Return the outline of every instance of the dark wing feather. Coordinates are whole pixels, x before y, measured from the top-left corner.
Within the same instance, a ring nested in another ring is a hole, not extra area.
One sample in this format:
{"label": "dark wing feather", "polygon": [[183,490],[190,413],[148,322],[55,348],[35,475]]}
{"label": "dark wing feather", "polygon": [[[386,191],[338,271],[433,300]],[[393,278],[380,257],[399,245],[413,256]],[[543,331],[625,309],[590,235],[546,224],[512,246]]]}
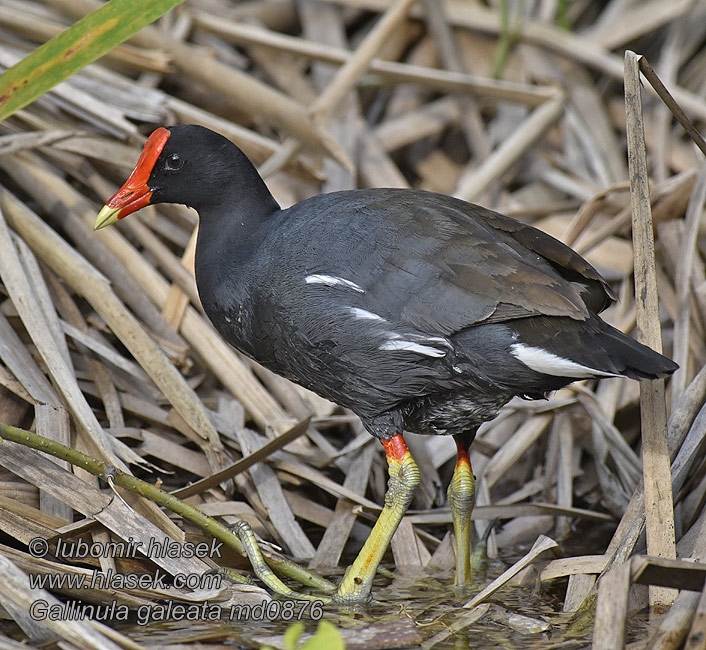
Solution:
{"label": "dark wing feather", "polygon": [[540,255],[552,264],[565,279],[585,285],[586,289],[581,293],[590,311],[600,313],[618,298],[605,280],[588,262],[572,249],[548,234],[538,229],[501,214],[479,206],[473,206],[475,214],[491,225],[494,229],[507,233],[524,247]]}
{"label": "dark wing feather", "polygon": [[[392,202],[387,194],[388,227],[378,231],[378,250],[382,253],[366,274],[366,307],[384,316],[396,318],[422,332],[449,335],[472,325],[540,315],[563,316],[585,321],[590,311],[597,312],[609,305],[614,296],[602,277],[582,258],[569,248],[547,234],[494,212],[447,196],[424,192],[400,192]],[[380,212],[382,207],[373,197],[358,208],[364,218],[365,211]],[[390,205],[394,205],[394,213],[389,212]]]}

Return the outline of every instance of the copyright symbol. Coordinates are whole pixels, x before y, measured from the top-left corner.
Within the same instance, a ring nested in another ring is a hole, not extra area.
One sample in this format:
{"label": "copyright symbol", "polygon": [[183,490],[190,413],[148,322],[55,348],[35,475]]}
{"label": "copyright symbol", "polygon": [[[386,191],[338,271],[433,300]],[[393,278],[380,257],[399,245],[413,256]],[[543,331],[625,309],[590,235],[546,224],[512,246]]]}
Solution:
{"label": "copyright symbol", "polygon": [[47,540],[40,537],[36,537],[29,541],[28,548],[29,552],[33,557],[38,558],[42,558],[46,556],[49,550],[49,546]]}

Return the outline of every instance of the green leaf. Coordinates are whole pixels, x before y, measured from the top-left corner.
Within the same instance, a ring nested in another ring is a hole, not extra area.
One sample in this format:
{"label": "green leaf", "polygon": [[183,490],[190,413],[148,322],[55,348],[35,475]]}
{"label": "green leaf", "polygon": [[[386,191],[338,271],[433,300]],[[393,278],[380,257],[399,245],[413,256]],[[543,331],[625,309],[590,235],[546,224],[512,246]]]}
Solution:
{"label": "green leaf", "polygon": [[[304,624],[301,622],[297,622],[289,626],[285,632],[283,638],[284,644],[287,650],[345,650],[345,644],[340,633],[332,623],[328,621],[320,621],[315,634],[300,646],[299,641],[304,629]],[[269,650],[268,646],[260,649],[263,650]]]}
{"label": "green leaf", "polygon": [[301,622],[297,622],[288,627],[284,634],[284,643],[287,650],[297,650],[298,641],[304,629],[304,624]]}
{"label": "green leaf", "polygon": [[31,102],[86,65],[92,62],[183,1],[179,0],[110,0],[101,7],[83,18],[66,30],[45,43],[0,76],[0,121]]}
{"label": "green leaf", "polygon": [[319,624],[316,633],[302,646],[300,650],[345,650],[345,644],[341,635],[337,628],[329,621],[322,620]]}

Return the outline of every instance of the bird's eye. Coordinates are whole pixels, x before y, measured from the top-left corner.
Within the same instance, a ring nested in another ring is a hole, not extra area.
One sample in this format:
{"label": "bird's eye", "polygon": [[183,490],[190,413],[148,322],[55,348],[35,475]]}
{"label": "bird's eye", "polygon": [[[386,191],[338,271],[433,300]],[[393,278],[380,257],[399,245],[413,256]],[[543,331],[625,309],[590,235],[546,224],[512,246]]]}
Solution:
{"label": "bird's eye", "polygon": [[168,170],[178,170],[183,166],[184,162],[182,158],[178,154],[174,153],[169,156],[166,160],[165,167]]}

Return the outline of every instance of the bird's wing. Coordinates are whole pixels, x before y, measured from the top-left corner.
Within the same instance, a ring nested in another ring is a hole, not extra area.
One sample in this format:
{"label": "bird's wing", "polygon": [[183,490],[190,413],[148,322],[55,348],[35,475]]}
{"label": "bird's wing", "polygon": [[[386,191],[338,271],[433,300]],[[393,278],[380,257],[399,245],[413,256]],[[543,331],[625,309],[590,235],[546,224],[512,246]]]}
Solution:
{"label": "bird's wing", "polygon": [[395,206],[394,228],[379,230],[377,249],[383,252],[360,278],[366,279],[366,306],[382,316],[391,317],[422,332],[447,336],[472,325],[540,315],[568,317],[579,320],[587,319],[590,312],[599,312],[613,300],[614,296],[602,277],[582,258],[571,249],[545,233],[499,214],[446,196],[417,192],[399,194]]}

